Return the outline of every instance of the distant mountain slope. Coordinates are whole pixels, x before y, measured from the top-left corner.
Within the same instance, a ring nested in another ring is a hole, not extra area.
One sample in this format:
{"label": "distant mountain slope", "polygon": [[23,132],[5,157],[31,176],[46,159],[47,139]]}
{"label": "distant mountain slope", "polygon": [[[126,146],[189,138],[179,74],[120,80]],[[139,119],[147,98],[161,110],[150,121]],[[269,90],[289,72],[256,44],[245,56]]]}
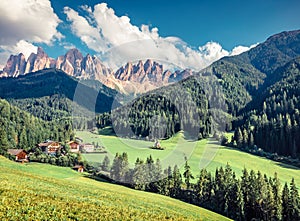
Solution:
{"label": "distant mountain slope", "polygon": [[271,79],[274,71],[300,55],[300,30],[283,32],[270,37],[264,42],[252,49],[239,55],[230,57],[225,57],[215,62],[205,70],[213,73],[221,80],[221,84],[224,89],[224,93],[232,105],[233,106],[229,108],[234,115],[249,102],[252,100],[252,97],[257,95],[262,86]]}
{"label": "distant mountain slope", "polygon": [[[115,96],[117,92],[102,85],[98,85],[96,89],[81,83],[74,78],[69,76],[60,70],[52,69],[48,69],[16,77],[18,78],[0,78],[0,97],[7,99],[37,99],[48,96],[59,95],[59,97],[69,99],[70,101],[74,101],[79,105],[92,112],[103,112],[110,111]],[[34,103],[33,105],[38,105],[38,103]],[[69,104],[60,104],[64,106]]]}
{"label": "distant mountain slope", "polygon": [[114,219],[119,220],[170,220],[230,220],[230,219],[205,209],[195,206],[167,197],[156,194],[133,190],[122,186],[93,180],[85,177],[69,168],[65,168],[44,164],[31,163],[25,165],[12,162],[0,156],[0,192],[1,196],[0,217],[5,220],[48,220],[54,217],[58,217],[63,220],[110,220]]}
{"label": "distant mountain slope", "polygon": [[298,135],[300,134],[300,113],[299,115],[300,107],[300,56],[282,67],[278,68],[273,74],[269,86],[265,85],[265,89],[261,91],[260,96],[257,96],[254,101],[249,103],[243,112],[243,118],[239,119],[236,124],[240,127],[236,131],[235,139],[238,140],[238,130],[244,131],[242,137],[248,137],[252,134],[255,144],[260,148],[267,152],[276,153],[280,155],[291,156],[294,158],[300,158],[300,139]]}

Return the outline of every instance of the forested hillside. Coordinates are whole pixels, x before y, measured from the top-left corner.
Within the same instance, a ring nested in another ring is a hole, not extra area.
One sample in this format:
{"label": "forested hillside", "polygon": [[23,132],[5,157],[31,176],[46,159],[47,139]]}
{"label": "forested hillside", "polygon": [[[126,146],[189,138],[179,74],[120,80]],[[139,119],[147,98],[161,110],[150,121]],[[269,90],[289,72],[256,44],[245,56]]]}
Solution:
{"label": "forested hillside", "polygon": [[[43,108],[46,112],[61,111],[71,113],[73,104],[75,109],[79,106],[83,110],[100,113],[110,110],[115,96],[117,92],[99,83],[94,83],[91,81],[84,81],[80,82],[76,79],[59,70],[53,69],[44,69],[46,70],[39,71],[15,78],[0,78],[0,97],[7,99],[14,99],[14,104],[46,120],[50,117],[54,118],[57,113],[46,114],[47,116],[42,116],[39,109]],[[24,106],[24,103],[28,103],[30,107]]]}
{"label": "forested hillside", "polygon": [[[242,125],[236,129],[235,141],[238,146],[249,146],[253,148],[254,144],[266,151],[283,155],[295,157],[299,158],[300,154],[300,142],[299,138],[300,130],[299,126],[300,120],[300,115],[299,111],[300,107],[300,58],[297,58],[274,72],[273,84],[263,91],[261,95],[257,98],[255,103],[251,102],[247,108],[251,110],[245,113],[243,120],[238,124]],[[250,137],[254,139],[253,141],[250,141]]]}
{"label": "forested hillside", "polygon": [[18,108],[11,105],[6,101],[1,99],[0,102],[0,145],[2,153],[6,153],[7,148],[19,148],[27,150],[32,148],[36,146],[36,144],[41,142],[47,139],[51,139],[64,142],[69,140],[74,137],[71,122],[64,120],[48,122],[42,120],[37,118],[30,114]]}
{"label": "forested hillside", "polygon": [[246,52],[236,56],[229,57],[225,57],[214,63],[209,67],[213,73],[220,79],[225,94],[230,104],[229,107],[229,112],[236,116],[239,110],[240,110],[258,94],[260,88],[269,84],[269,81],[274,78],[274,74],[276,70],[292,60],[300,56],[300,30],[284,32],[269,37],[265,42],[258,45],[254,48]]}
{"label": "forested hillside", "polygon": [[181,130],[185,130],[189,136],[196,138],[201,138],[206,137],[210,134],[211,126],[208,110],[208,101],[198,81],[193,78],[188,81],[182,81],[180,85],[176,84],[152,91],[136,99],[132,102],[122,107],[112,111],[111,115],[109,114],[104,114],[97,116],[97,125],[101,128],[113,124],[115,132],[121,136],[148,137],[151,139],[169,137]]}

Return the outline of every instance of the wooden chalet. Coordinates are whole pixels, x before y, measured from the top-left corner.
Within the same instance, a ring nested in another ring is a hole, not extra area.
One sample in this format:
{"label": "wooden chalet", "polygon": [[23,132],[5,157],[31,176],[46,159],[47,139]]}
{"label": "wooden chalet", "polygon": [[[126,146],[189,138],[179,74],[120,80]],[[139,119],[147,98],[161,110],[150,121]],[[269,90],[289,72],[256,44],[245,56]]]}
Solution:
{"label": "wooden chalet", "polygon": [[51,141],[45,141],[45,142],[38,144],[38,147],[46,154],[50,155],[54,155],[58,152],[57,151],[61,149],[61,146],[59,142]]}
{"label": "wooden chalet", "polygon": [[80,151],[83,152],[94,152],[95,146],[94,145],[89,143],[84,143],[86,144],[80,144]]}
{"label": "wooden chalet", "polygon": [[69,143],[68,141],[68,145],[70,146],[70,152],[77,153],[80,151],[79,145],[80,147],[79,142],[75,141],[70,141]]}
{"label": "wooden chalet", "polygon": [[75,170],[80,173],[84,172],[84,167],[81,165],[76,165],[71,169]]}
{"label": "wooden chalet", "polygon": [[15,161],[20,162],[28,162],[28,156],[26,151],[22,149],[8,149],[7,151],[10,155],[15,156]]}

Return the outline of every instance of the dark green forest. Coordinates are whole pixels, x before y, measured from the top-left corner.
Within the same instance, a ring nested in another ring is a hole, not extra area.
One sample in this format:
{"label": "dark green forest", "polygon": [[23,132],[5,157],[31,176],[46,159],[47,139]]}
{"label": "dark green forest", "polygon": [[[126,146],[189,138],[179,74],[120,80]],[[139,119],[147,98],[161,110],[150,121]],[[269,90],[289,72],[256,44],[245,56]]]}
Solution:
{"label": "dark green forest", "polygon": [[[300,130],[299,126],[300,120],[299,112],[300,86],[300,58],[297,58],[283,67],[274,72],[274,77],[281,80],[279,80],[267,88],[260,94],[255,103],[250,103],[243,115],[243,119],[239,122],[237,121],[238,126],[235,131],[234,139],[238,147],[244,147],[246,146],[253,147],[254,143],[258,147],[263,149],[267,152],[276,153],[280,155],[289,156],[296,158],[300,158],[300,147],[299,138]],[[249,141],[251,137],[254,141]]]}
{"label": "dark green forest", "polygon": [[167,87],[152,91],[139,97],[132,102],[120,108],[113,110],[110,114],[106,113],[96,116],[97,125],[100,129],[106,126],[112,125],[116,133],[120,136],[126,136],[134,138],[140,137],[152,139],[159,138],[168,138],[179,131],[184,130],[190,137],[197,138],[207,137],[211,132],[211,124],[208,109],[208,101],[199,83],[195,79],[187,81],[183,81],[180,85],[176,84]]}
{"label": "dark green forest", "polygon": [[67,120],[47,122],[37,118],[32,115],[13,106],[6,101],[1,99],[0,102],[0,141],[1,151],[4,152],[10,148],[18,148],[22,149],[29,150],[34,147],[39,143],[49,139],[55,140],[60,142],[64,142],[74,138],[74,134],[71,123]]}
{"label": "dark green forest", "polygon": [[[225,167],[216,168],[214,175],[205,169],[201,169],[198,174],[192,174],[190,167],[186,160],[184,167],[184,172],[181,174],[177,166],[163,170],[159,159],[154,160],[150,155],[145,161],[137,157],[134,169],[129,168],[128,156],[127,153],[118,154],[117,153],[111,165],[108,158],[103,159],[102,170],[109,173],[109,180],[139,190],[153,192],[179,199],[211,210],[236,220],[283,220],[287,221],[291,220],[295,221],[300,219],[300,199],[298,190],[293,178],[290,183],[282,185],[276,172],[273,177],[269,177],[259,171],[248,171],[246,167],[242,172],[242,176],[238,178],[228,163]],[[106,178],[101,172],[94,175]]]}

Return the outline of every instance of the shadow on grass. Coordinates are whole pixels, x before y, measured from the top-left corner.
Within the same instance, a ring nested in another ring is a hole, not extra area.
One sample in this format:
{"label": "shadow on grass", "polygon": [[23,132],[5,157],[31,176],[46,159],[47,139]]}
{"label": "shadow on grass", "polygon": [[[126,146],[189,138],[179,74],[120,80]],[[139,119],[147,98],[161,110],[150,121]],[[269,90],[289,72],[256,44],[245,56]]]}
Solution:
{"label": "shadow on grass", "polygon": [[300,170],[300,167],[296,166],[297,165],[290,164],[287,162],[276,160],[266,156],[264,156],[251,152],[239,149],[233,147],[223,146],[219,144],[220,146],[220,148],[229,150],[233,151],[237,151],[241,153],[249,154],[253,156],[259,157],[259,158],[272,161],[276,165],[283,168],[288,169]]}
{"label": "shadow on grass", "polygon": [[108,136],[116,136],[116,135],[112,127],[106,127],[102,129],[99,129],[98,133],[99,135]]}
{"label": "shadow on grass", "polygon": [[296,166],[288,164],[281,162],[273,161],[276,162],[276,166],[277,165],[284,168],[289,169],[300,170],[300,168]]}
{"label": "shadow on grass", "polygon": [[114,181],[107,176],[108,175],[100,174],[96,175],[90,174],[84,175],[85,178],[93,179],[93,180],[101,182],[111,183]]}

